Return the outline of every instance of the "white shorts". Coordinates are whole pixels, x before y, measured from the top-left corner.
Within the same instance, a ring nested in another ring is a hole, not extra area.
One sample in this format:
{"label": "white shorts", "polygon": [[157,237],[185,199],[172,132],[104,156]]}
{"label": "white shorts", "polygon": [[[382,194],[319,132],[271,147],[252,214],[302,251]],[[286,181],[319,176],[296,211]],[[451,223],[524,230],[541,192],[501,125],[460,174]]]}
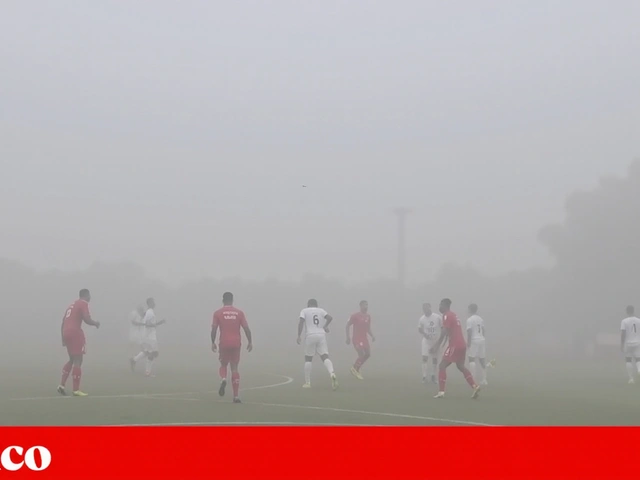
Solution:
{"label": "white shorts", "polygon": [[425,357],[431,356],[434,357],[439,358],[440,354],[441,348],[436,352],[433,354],[430,353],[430,349],[437,343],[437,339],[430,341],[423,337],[422,340],[422,356]]}
{"label": "white shorts", "polygon": [[478,339],[474,340],[472,339],[470,344],[467,350],[467,356],[470,358],[475,358],[484,359],[486,356],[486,343],[485,339]]}
{"label": "white shorts", "polygon": [[306,336],[305,341],[304,347],[305,351],[305,356],[309,357],[317,354],[320,356],[324,355],[328,355],[328,347],[327,342],[326,335],[322,334],[314,334]]}
{"label": "white shorts", "polygon": [[625,357],[629,357],[633,358],[640,359],[640,344],[636,344],[632,345],[625,345],[624,350]]}
{"label": "white shorts", "polygon": [[141,340],[141,341],[140,345],[142,350],[146,353],[151,352],[158,352],[158,345],[157,338],[151,337],[146,337]]}

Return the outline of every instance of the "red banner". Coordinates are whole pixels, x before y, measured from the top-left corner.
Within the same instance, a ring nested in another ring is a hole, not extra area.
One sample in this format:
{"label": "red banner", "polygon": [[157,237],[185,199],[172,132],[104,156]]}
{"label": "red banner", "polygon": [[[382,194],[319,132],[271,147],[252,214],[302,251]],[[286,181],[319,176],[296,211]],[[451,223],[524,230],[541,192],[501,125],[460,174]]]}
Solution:
{"label": "red banner", "polygon": [[138,480],[221,479],[228,480],[251,479],[303,480],[362,479],[462,479],[466,480],[499,479],[628,479],[636,476],[635,451],[640,428],[478,427],[47,427],[37,428],[1,427],[0,460],[0,478],[52,478],[97,480],[133,479]]}

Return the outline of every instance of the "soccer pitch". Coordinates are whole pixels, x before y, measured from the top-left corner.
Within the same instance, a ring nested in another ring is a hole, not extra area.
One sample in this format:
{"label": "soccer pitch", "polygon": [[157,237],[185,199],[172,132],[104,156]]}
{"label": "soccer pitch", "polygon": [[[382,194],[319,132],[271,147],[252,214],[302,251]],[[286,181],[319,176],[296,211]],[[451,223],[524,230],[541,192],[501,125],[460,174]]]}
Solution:
{"label": "soccer pitch", "polygon": [[59,366],[51,364],[42,369],[28,366],[3,371],[3,388],[0,397],[0,424],[7,425],[418,425],[446,426],[555,425],[636,425],[640,422],[640,384],[627,385],[623,364],[613,362],[574,367],[565,364],[542,371],[529,361],[527,368],[521,369],[513,362],[498,362],[498,368],[489,371],[489,386],[484,388],[478,401],[470,398],[471,391],[455,367],[450,367],[446,399],[432,399],[438,388],[434,385],[422,385],[419,376],[419,362],[391,368],[374,359],[362,369],[366,380],[357,380],[349,374],[348,354],[336,361],[340,384],[338,391],[332,391],[327,373],[318,361],[314,362],[313,389],[302,389],[302,360],[287,362],[254,358],[247,360],[241,365],[241,405],[231,404],[231,385],[227,389],[227,396],[221,399],[218,395],[217,363],[212,355],[179,367],[167,360],[158,362],[156,378],[145,378],[141,373],[130,373],[125,355],[120,366],[106,365],[88,355],[85,361],[83,387],[91,396],[85,398],[61,397],[55,391],[59,378]]}

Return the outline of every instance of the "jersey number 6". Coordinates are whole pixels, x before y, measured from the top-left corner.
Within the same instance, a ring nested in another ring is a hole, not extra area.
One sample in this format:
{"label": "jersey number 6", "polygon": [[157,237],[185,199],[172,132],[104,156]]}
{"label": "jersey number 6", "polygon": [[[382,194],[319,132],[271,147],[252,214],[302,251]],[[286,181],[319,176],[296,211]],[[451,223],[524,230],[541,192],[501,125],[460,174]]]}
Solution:
{"label": "jersey number 6", "polygon": [[318,326],[320,322],[318,315],[314,315],[313,317],[313,321],[314,325]]}

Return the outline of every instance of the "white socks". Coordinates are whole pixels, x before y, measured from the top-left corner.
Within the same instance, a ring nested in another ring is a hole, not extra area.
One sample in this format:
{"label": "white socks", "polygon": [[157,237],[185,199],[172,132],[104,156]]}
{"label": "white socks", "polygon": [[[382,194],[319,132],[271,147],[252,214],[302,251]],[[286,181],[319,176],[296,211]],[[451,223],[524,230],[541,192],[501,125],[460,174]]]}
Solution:
{"label": "white socks", "polygon": [[330,375],[333,375],[334,373],[334,368],[332,362],[328,357],[327,359],[325,359],[323,363]]}
{"label": "white socks", "polygon": [[423,361],[422,364],[422,376],[425,380],[427,378],[429,371],[429,365],[428,361]]}
{"label": "white socks", "polygon": [[152,368],[154,360],[147,358],[146,367],[146,375],[151,375],[152,372]]}
{"label": "white socks", "polygon": [[475,381],[476,378],[476,362],[474,361],[470,362],[469,363],[469,370]]}
{"label": "white socks", "polygon": [[634,371],[633,364],[630,362],[626,362],[626,368],[628,373],[629,379],[629,380],[633,380],[634,378]]}
{"label": "white socks", "polygon": [[137,355],[133,357],[133,360],[136,362],[140,361],[143,357],[144,359],[145,353],[142,351],[137,354]]}
{"label": "white socks", "polygon": [[306,384],[310,384],[311,375],[312,367],[312,362],[305,362],[304,367],[305,382]]}

